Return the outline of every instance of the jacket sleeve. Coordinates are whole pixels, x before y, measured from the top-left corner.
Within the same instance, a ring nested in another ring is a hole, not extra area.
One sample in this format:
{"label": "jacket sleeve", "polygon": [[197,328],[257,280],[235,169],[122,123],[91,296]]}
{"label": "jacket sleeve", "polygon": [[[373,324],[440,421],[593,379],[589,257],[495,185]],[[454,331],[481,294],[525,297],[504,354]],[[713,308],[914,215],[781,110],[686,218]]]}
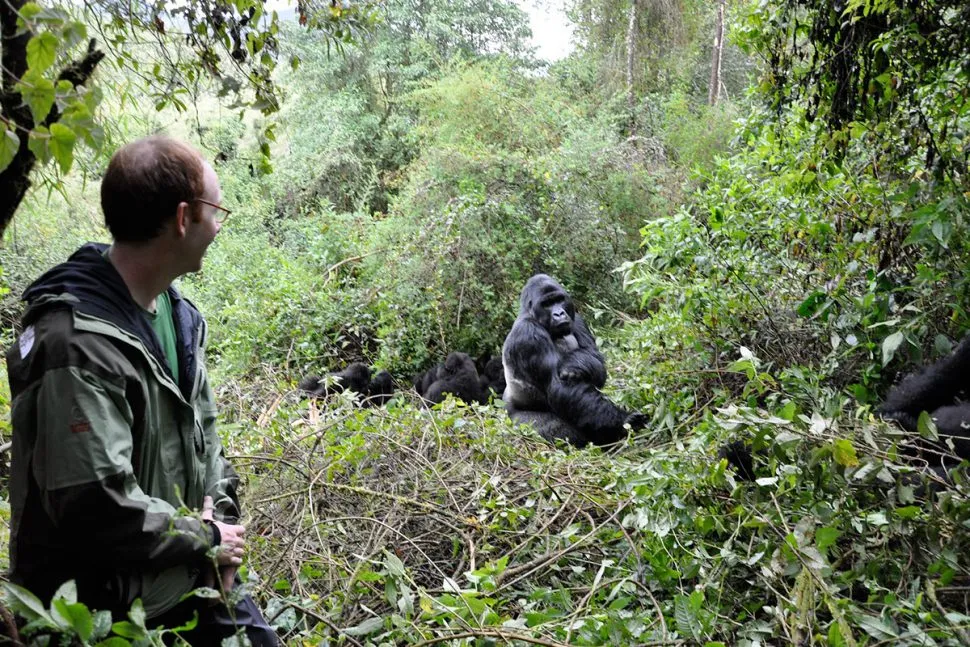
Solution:
{"label": "jacket sleeve", "polygon": [[216,428],[217,411],[214,395],[208,382],[207,376],[203,374],[203,382],[200,395],[200,409],[202,413],[202,424],[206,450],[206,474],[205,485],[206,495],[211,496],[214,503],[214,519],[228,523],[237,523],[242,513],[238,498],[238,490],[239,478],[226,457],[221,439]]}
{"label": "jacket sleeve", "polygon": [[36,423],[35,446],[31,452],[30,475],[37,487],[41,504],[58,532],[76,539],[90,559],[124,565],[142,565],[148,561],[157,568],[203,561],[212,542],[213,532],[197,519],[177,515],[174,507],[165,500],[148,496],[139,486],[135,477],[132,462],[134,416],[125,392],[126,379],[97,373],[75,366],[63,366],[47,370],[35,386],[36,394],[21,405],[36,407],[32,415]]}

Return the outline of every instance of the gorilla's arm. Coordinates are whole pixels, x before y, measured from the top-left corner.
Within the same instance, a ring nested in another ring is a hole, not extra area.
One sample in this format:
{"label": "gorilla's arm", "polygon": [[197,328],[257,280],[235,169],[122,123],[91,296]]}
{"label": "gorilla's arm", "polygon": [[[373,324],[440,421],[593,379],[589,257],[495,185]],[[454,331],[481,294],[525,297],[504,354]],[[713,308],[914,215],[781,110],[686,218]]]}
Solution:
{"label": "gorilla's arm", "polygon": [[876,411],[885,418],[898,420],[903,426],[909,428],[909,421],[915,429],[915,420],[921,411],[933,412],[943,406],[952,405],[959,391],[968,385],[968,375],[970,375],[970,336],[959,344],[952,354],[929,367],[920,373],[907,376],[896,387],[892,389],[883,403]]}
{"label": "gorilla's arm", "polygon": [[[554,343],[546,330],[527,318],[519,318],[512,327],[503,349],[503,360],[507,373],[517,385],[512,389],[517,395],[519,385],[524,384],[531,390],[546,393],[559,364],[559,354]],[[511,403],[518,407],[534,408],[520,401]]]}
{"label": "gorilla's arm", "polygon": [[940,444],[945,446],[946,436],[953,438],[954,451],[948,448],[940,450],[949,453],[953,453],[961,457],[970,457],[970,404],[964,403],[955,405],[942,407],[930,412],[940,436]]}
{"label": "gorilla's arm", "polygon": [[585,382],[601,389],[605,384],[607,376],[604,359],[598,349],[594,338],[580,315],[576,313],[573,324],[572,333],[576,339],[578,348],[567,353],[559,360],[558,375],[561,380],[567,383]]}
{"label": "gorilla's arm", "polygon": [[628,435],[624,425],[630,414],[617,406],[592,385],[584,382],[572,383],[563,382],[557,375],[553,378],[547,393],[550,407],[555,414],[565,420],[582,433],[584,437],[595,444],[600,445],[615,443]]}

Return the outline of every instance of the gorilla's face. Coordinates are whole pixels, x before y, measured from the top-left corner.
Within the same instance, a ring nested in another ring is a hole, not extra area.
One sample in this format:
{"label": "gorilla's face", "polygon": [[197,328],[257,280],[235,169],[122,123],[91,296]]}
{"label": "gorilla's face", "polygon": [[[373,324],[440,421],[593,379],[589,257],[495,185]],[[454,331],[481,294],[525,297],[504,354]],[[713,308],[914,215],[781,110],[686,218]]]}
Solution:
{"label": "gorilla's face", "polygon": [[554,280],[546,275],[541,274],[532,277],[525,286],[522,296],[522,307],[529,312],[534,321],[547,330],[554,339],[570,334],[575,313],[573,304],[565,290]]}
{"label": "gorilla's face", "polygon": [[462,373],[474,373],[477,377],[477,370],[473,361],[468,354],[461,352],[452,352],[447,357],[443,367],[443,373],[447,376],[453,376]]}

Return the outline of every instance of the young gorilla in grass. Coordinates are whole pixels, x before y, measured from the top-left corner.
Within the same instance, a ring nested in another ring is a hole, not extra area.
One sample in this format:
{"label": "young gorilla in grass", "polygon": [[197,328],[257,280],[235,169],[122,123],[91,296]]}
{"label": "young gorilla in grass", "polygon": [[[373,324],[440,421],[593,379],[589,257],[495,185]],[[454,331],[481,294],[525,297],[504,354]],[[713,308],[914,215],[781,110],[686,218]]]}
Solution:
{"label": "young gorilla in grass", "polygon": [[515,422],[532,424],[543,437],[549,440],[562,439],[580,447],[590,443],[605,445],[615,443],[626,436],[626,423],[635,429],[644,427],[647,419],[643,414],[624,411],[600,392],[607,378],[603,357],[598,350],[595,340],[580,315],[576,312],[569,296],[560,284],[546,274],[538,274],[529,279],[521,294],[520,313],[503,345],[503,362],[507,386],[504,395],[507,410]]}
{"label": "young gorilla in grass", "polygon": [[298,385],[298,389],[304,396],[313,398],[326,397],[332,394],[347,391],[352,391],[364,396],[363,406],[367,407],[384,405],[393,395],[393,379],[387,371],[381,371],[372,379],[371,370],[366,364],[355,362],[347,366],[343,371],[330,373],[334,380],[332,384],[328,386],[324,380],[317,376],[310,376],[302,380]]}
{"label": "young gorilla in grass", "polygon": [[481,387],[477,370],[474,363],[466,353],[458,352],[451,352],[443,364],[415,378],[415,387],[420,395],[426,400],[433,403],[438,403],[444,400],[448,392],[468,403],[478,402],[482,403],[486,401],[486,397]]}
{"label": "young gorilla in grass", "polygon": [[483,393],[483,397],[487,400],[492,393],[497,399],[503,396],[506,385],[503,365],[501,356],[493,356],[489,353],[485,353],[476,363],[478,368],[480,385]]}

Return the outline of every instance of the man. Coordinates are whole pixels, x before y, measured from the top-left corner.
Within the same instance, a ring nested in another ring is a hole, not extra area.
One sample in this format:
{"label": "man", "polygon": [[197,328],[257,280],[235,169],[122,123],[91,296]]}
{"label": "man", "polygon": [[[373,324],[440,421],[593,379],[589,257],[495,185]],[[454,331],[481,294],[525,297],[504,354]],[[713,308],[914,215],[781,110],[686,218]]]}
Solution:
{"label": "man", "polygon": [[[207,326],[200,313],[169,284],[180,275],[196,271],[228,212],[222,205],[219,182],[212,167],[190,146],[166,137],[148,137],[121,148],[111,160],[101,186],[102,208],[112,245],[85,244],[64,263],[51,269],[26,290],[22,333],[7,354],[12,403],[13,448],[10,487],[12,513],[10,549],[12,579],[47,599],[64,580],[75,579],[80,600],[95,608],[111,610],[118,618],[140,597],[150,622],[173,627],[200,613],[198,629],[186,638],[196,645],[217,644],[242,625],[255,646],[279,644],[249,596],[231,609],[181,597],[201,584],[231,586],[245,547],[236,490],[238,479],[225,458],[215,427],[216,408],[203,360]],[[201,511],[203,520],[178,512],[179,508]],[[214,546],[219,573],[215,574],[210,550]]]}

